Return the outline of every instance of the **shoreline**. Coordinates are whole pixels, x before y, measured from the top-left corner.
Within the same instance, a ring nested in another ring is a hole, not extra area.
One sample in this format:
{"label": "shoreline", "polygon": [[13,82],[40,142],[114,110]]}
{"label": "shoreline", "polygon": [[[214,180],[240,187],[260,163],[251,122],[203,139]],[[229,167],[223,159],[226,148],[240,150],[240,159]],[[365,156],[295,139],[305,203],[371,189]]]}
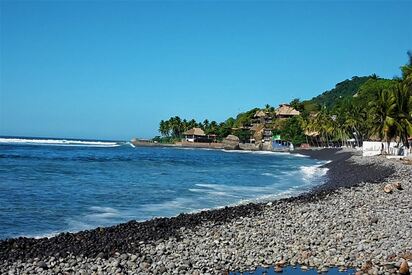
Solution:
{"label": "shoreline", "polygon": [[[348,190],[356,188],[364,182],[380,183],[390,178],[396,170],[392,166],[380,166],[374,161],[366,160],[362,163],[353,163],[348,160],[356,156],[356,153],[333,149],[323,149],[321,150],[298,150],[294,153],[303,154],[321,160],[333,160],[324,166],[329,168],[327,182],[315,188],[311,191],[294,197],[279,199],[269,203],[252,203],[204,211],[192,214],[183,214],[170,218],[159,218],[143,222],[132,221],[107,228],[102,228],[74,233],[63,233],[49,239],[45,238],[40,239],[20,238],[4,240],[0,241],[0,271],[5,271],[9,268],[16,270],[16,265],[22,265],[22,259],[25,263],[22,268],[24,270],[29,266],[50,271],[48,264],[40,268],[38,259],[34,265],[32,258],[39,258],[50,264],[50,257],[64,259],[88,257],[89,260],[101,262],[110,262],[121,257],[129,259],[134,258],[135,265],[130,263],[130,270],[136,270],[154,272],[159,265],[163,269],[173,271],[173,267],[168,268],[163,264],[156,265],[159,248],[159,244],[171,244],[170,252],[179,251],[179,245],[185,244],[185,239],[199,231],[208,229],[213,231],[217,228],[225,228],[229,225],[235,226],[242,225],[245,220],[250,223],[258,223],[267,216],[268,211],[276,216],[279,213],[273,213],[275,208],[282,214],[284,209],[321,203],[340,192],[339,190],[344,189]],[[218,270],[243,270],[259,266],[254,263],[254,259],[244,261],[244,266],[234,261],[228,261],[225,268],[219,264]],[[204,264],[210,272],[216,271],[217,265],[213,261]],[[202,241],[216,245],[214,238],[210,237]],[[199,268],[195,268],[192,262],[192,266],[186,265],[185,270],[203,270]],[[124,270],[129,269],[129,266],[116,266],[114,272],[118,269]],[[181,264],[180,260],[171,261],[177,269]],[[275,264],[273,260],[264,264]],[[148,255],[147,251],[155,253]],[[186,261],[191,262],[189,257]],[[149,268],[154,264],[153,269]],[[252,228],[257,226],[253,224]]]}

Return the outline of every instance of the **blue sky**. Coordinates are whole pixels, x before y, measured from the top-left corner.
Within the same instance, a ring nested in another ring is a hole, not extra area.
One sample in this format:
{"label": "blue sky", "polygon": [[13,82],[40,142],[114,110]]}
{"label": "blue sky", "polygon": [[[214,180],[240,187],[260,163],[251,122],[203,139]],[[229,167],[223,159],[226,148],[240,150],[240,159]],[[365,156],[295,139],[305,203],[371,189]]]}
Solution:
{"label": "blue sky", "polygon": [[389,78],[399,74],[399,67],[407,61],[406,51],[412,49],[412,1],[318,2],[258,2],[254,1],[202,2],[184,1],[180,2],[96,1],[89,2],[75,1],[0,1],[0,135],[9,135],[113,139],[129,139],[134,136],[149,137],[157,135],[158,121],[177,115],[184,118],[206,119],[221,121],[242,111],[267,104],[276,105],[296,98],[307,99],[333,87],[338,82],[356,75],[360,76],[374,73]]}

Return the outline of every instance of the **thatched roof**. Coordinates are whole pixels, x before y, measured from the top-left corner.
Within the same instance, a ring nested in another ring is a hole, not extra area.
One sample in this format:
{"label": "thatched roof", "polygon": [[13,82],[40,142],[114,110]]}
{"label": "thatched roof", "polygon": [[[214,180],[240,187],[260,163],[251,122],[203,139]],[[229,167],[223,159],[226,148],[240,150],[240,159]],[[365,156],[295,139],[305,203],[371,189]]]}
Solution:
{"label": "thatched roof", "polygon": [[193,128],[183,133],[184,135],[188,135],[188,136],[192,135],[201,136],[205,136],[205,135],[204,131],[200,128]]}
{"label": "thatched roof", "polygon": [[300,113],[300,112],[294,109],[294,108],[287,104],[281,104],[277,110],[276,111],[276,115],[287,116],[292,116],[299,115]]}
{"label": "thatched roof", "polygon": [[307,136],[313,136],[311,137],[319,136],[319,132],[315,131],[309,131],[307,130],[303,133]]}
{"label": "thatched roof", "polygon": [[258,110],[255,114],[254,116],[257,117],[261,118],[259,117],[265,117],[268,115],[262,110]]}

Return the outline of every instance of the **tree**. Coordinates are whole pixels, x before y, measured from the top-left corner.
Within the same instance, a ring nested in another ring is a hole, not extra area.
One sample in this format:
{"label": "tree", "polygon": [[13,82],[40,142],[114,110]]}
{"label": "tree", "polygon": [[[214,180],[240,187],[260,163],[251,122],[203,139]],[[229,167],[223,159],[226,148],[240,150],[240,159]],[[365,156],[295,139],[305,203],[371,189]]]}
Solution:
{"label": "tree", "polygon": [[291,107],[292,107],[297,110],[301,112],[304,110],[304,105],[300,100],[299,98],[297,98],[293,99],[290,103]]}
{"label": "tree", "polygon": [[191,119],[188,123],[188,129],[193,129],[191,128],[197,127],[197,123],[195,119]]}
{"label": "tree", "polygon": [[407,85],[401,83],[394,87],[392,91],[394,95],[396,106],[394,115],[395,119],[395,131],[397,136],[399,136],[403,144],[409,149],[409,144],[408,139],[412,134],[412,93],[408,90]]}
{"label": "tree", "polygon": [[203,126],[204,130],[208,129],[209,127],[209,120],[207,119],[206,118],[203,122]]}
{"label": "tree", "polygon": [[179,116],[177,116],[170,118],[169,121],[172,134],[172,137],[177,138],[181,137],[181,135],[183,132],[183,127],[182,122]]}
{"label": "tree", "polygon": [[379,90],[375,99],[369,103],[370,111],[370,116],[372,127],[372,133],[377,135],[381,140],[384,139],[388,144],[388,154],[389,152],[389,145],[391,141],[395,135],[395,119],[394,115],[396,111],[396,99],[393,92],[389,90]]}
{"label": "tree", "polygon": [[170,125],[168,121],[161,120],[159,126],[159,131],[162,136],[169,136],[170,134]]}
{"label": "tree", "polygon": [[294,116],[294,117],[288,119],[285,123],[284,127],[280,132],[282,138],[291,142],[295,145],[299,145],[303,143],[305,143],[306,139],[304,133],[304,132],[301,126],[301,123],[298,116]]}

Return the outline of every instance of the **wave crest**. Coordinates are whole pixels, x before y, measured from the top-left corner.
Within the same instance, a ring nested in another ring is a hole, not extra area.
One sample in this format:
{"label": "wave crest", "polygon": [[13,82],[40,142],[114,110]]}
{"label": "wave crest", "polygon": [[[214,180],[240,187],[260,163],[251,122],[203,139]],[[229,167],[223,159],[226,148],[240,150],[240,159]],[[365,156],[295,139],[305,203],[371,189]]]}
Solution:
{"label": "wave crest", "polygon": [[95,141],[74,140],[64,139],[39,139],[19,138],[0,138],[0,144],[12,144],[35,145],[44,145],[67,146],[75,146],[98,147],[116,147],[121,145],[117,142]]}

